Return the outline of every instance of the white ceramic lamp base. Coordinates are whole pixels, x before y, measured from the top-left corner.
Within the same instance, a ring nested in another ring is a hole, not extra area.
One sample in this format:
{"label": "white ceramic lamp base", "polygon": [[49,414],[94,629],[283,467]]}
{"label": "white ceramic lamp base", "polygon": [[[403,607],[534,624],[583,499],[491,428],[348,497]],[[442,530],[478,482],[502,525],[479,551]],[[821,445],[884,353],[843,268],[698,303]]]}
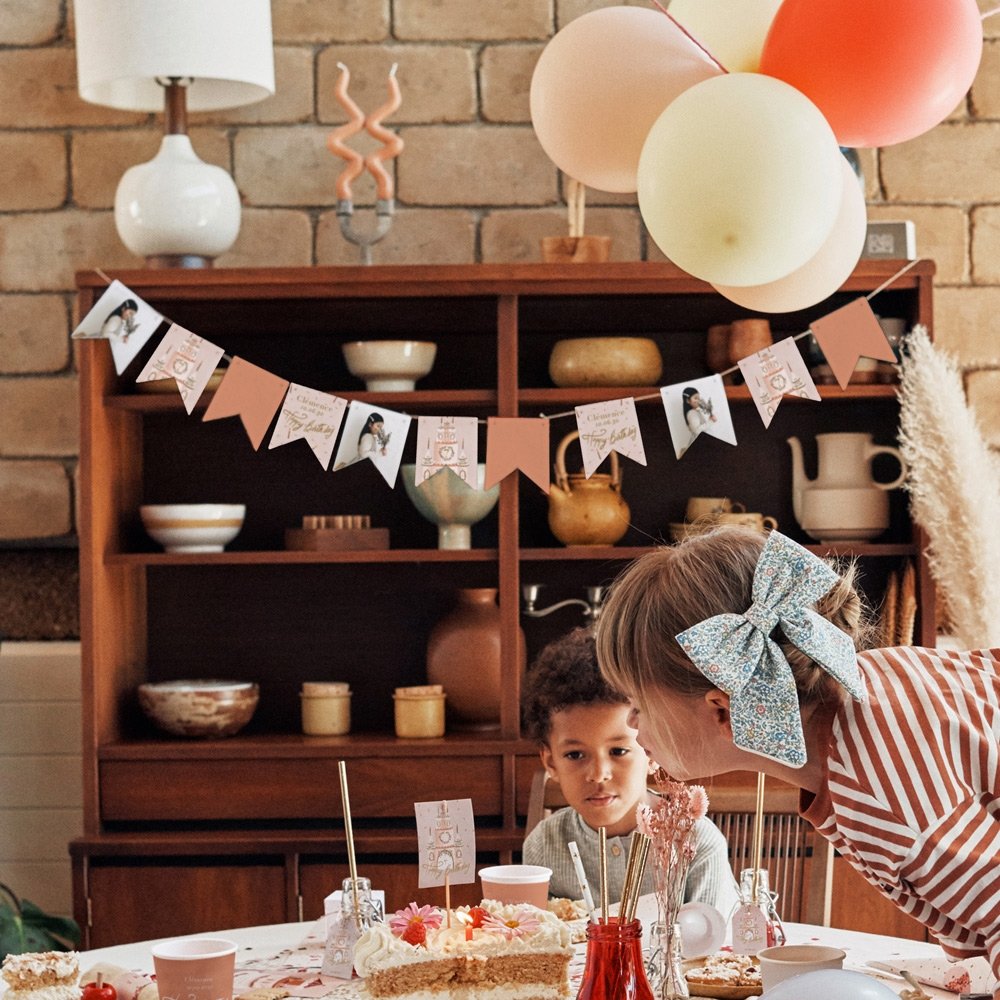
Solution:
{"label": "white ceramic lamp base", "polygon": [[152,264],[183,266],[208,266],[213,258],[227,251],[235,241],[240,228],[241,210],[239,195],[233,180],[224,169],[200,160],[186,134],[167,134],[163,139],[157,155],[146,163],[131,167],[123,176],[118,186],[115,199],[115,220],[120,237],[127,248]]}

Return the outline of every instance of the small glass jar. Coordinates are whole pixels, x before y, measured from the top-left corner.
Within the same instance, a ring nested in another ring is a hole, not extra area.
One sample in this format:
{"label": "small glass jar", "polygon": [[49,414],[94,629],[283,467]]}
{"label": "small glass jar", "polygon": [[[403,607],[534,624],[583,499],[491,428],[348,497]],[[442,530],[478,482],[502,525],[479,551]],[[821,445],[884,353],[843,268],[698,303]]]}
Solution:
{"label": "small glass jar", "polygon": [[638,919],[619,924],[616,917],[610,917],[607,923],[589,923],[587,929],[587,946],[585,968],[576,1000],[656,1000],[647,979],[641,949],[642,926]]}
{"label": "small glass jar", "polygon": [[[381,902],[373,896],[371,882],[367,877],[357,876],[358,912],[363,929],[374,923],[384,921],[384,915]],[[345,915],[353,917],[355,913],[354,892],[354,881],[350,877],[343,879],[342,890],[342,911]]]}
{"label": "small glass jar", "polygon": [[396,735],[401,738],[431,738],[443,736],[445,731],[445,702],[446,696],[441,685],[425,685],[412,687],[396,688],[394,695],[394,714]]}
{"label": "small glass jar", "polygon": [[307,735],[343,735],[350,732],[351,722],[350,710],[351,704],[351,692],[348,684],[339,682],[304,682],[300,693],[302,714],[302,730]]}
{"label": "small glass jar", "polygon": [[[741,870],[740,887],[740,897],[741,907],[753,906],[763,914],[765,925],[765,936],[766,942],[762,947],[771,947],[784,944],[786,939],[782,924],[776,909],[777,894],[770,891],[768,870],[748,868]],[[754,895],[754,884],[756,870],[756,895]],[[736,943],[734,936],[734,951]]]}

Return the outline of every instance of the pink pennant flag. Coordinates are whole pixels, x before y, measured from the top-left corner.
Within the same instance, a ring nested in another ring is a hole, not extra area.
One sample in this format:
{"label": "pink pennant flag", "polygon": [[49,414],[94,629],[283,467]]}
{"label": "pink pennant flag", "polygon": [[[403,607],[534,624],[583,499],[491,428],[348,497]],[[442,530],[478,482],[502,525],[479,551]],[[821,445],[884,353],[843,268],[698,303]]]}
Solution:
{"label": "pink pennant flag", "polygon": [[487,427],[487,451],[484,489],[489,489],[513,471],[521,470],[548,495],[550,485],[548,469],[549,443],[549,422],[547,418],[519,418],[489,417]]}
{"label": "pink pennant flag", "polygon": [[833,312],[812,322],[810,327],[838,383],[843,390],[847,386],[860,356],[890,362],[898,360],[866,297],[860,297]]}
{"label": "pink pennant flag", "polygon": [[254,448],[258,449],[276,412],[281,404],[289,385],[287,381],[239,357],[234,357],[203,418],[205,422],[238,415]]}
{"label": "pink pennant flag", "polygon": [[332,457],[338,432],[343,421],[348,400],[314,389],[293,383],[289,387],[268,446],[270,450],[300,439],[305,440],[324,469],[328,468]]}
{"label": "pink pennant flag", "polygon": [[418,874],[418,888],[444,886],[446,877],[450,885],[473,883],[476,878],[476,846],[473,808],[471,798],[414,803],[419,847]]}
{"label": "pink pennant flag", "polygon": [[461,481],[473,489],[478,489],[478,430],[476,417],[452,417],[420,416],[417,427],[416,480],[418,484],[444,469],[449,469],[457,475]]}
{"label": "pink pennant flag", "polygon": [[784,395],[789,395],[820,401],[820,395],[796,346],[794,337],[788,337],[748,357],[737,361],[765,427],[769,425]]}
{"label": "pink pennant flag", "polygon": [[192,413],[208,381],[224,354],[224,349],[185,329],[176,324],[172,324],[137,378],[136,383],[174,378],[188,414]]}
{"label": "pink pennant flag", "polygon": [[643,465],[647,464],[633,397],[578,406],[575,409],[585,473],[588,479],[608,455],[614,451]]}

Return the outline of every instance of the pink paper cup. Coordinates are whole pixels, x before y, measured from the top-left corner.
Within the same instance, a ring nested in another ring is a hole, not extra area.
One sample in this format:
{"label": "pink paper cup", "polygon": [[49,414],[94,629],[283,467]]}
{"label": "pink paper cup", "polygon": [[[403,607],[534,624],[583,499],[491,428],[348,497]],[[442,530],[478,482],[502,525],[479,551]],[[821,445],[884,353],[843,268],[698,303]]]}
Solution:
{"label": "pink paper cup", "polygon": [[528,903],[543,909],[547,908],[549,883],[552,873],[551,869],[541,866],[517,864],[495,866],[482,869],[479,874],[481,879],[483,898],[496,900],[502,903]]}
{"label": "pink paper cup", "polygon": [[233,1000],[236,943],[225,939],[193,937],[166,941],[155,945],[151,948],[160,1000]]}

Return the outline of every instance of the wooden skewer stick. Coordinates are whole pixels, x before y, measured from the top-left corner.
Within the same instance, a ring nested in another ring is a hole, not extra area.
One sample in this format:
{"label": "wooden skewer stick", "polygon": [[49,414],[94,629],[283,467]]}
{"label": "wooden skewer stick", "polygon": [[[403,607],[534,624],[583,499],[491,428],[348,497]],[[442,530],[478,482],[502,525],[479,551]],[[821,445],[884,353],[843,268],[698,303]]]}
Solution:
{"label": "wooden skewer stick", "polygon": [[354,899],[354,908],[356,924],[359,931],[361,930],[361,919],[357,869],[351,817],[346,769],[346,761],[340,760],[338,766],[343,807],[349,867]]}
{"label": "wooden skewer stick", "polygon": [[763,772],[758,773],[754,822],[752,837],[752,860],[753,870],[751,896],[751,902],[756,902],[763,843],[763,813],[765,776]]}
{"label": "wooden skewer stick", "polygon": [[606,827],[600,826],[599,831],[600,876],[601,910],[603,924],[608,924],[608,879],[607,856],[607,832]]}

